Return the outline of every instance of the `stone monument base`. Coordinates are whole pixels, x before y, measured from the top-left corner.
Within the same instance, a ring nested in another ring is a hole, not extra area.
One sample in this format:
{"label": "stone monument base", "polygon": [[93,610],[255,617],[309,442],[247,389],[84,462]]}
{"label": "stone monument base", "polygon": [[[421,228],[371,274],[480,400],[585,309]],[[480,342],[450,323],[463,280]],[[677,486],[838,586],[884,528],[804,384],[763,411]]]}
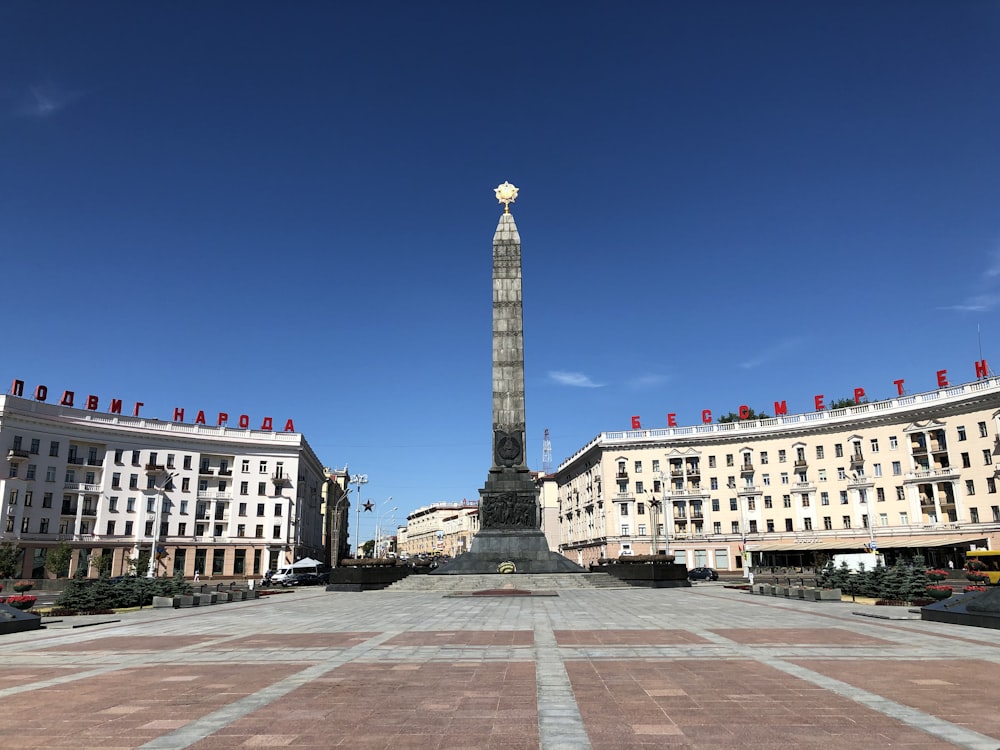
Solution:
{"label": "stone monument base", "polygon": [[513,562],[517,574],[562,573],[585,573],[584,569],[563,556],[550,550],[545,535],[539,530],[494,530],[489,529],[478,532],[475,536],[469,552],[458,556],[451,562],[434,570],[431,575],[495,574],[499,572],[498,567],[503,562]]}

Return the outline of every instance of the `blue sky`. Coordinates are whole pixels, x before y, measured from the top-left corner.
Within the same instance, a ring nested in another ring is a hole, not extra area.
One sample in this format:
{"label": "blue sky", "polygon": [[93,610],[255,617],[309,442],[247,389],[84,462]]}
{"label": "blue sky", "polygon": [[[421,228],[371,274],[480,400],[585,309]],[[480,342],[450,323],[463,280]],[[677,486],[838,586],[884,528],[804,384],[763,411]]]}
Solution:
{"label": "blue sky", "polygon": [[403,514],[424,504],[477,497],[490,462],[491,239],[501,210],[491,190],[506,179],[522,190],[513,211],[523,241],[529,457],[540,469],[544,429],[549,428],[556,465],[602,431],[628,428],[633,414],[647,427],[698,423],[703,408],[721,415],[744,404],[771,412],[775,400],[787,400],[790,413],[809,411],[816,393],[838,399],[863,386],[871,398],[893,396],[900,377],[912,393],[934,388],[939,368],[954,382],[972,381],[980,352],[1000,369],[1000,96],[1000,5],[993,2],[630,2],[626,3],[8,2],[0,5],[0,232],[7,321],[0,378],[145,403],[144,415],[170,420],[175,407],[276,419],[293,419],[325,464],[369,475],[364,496]]}

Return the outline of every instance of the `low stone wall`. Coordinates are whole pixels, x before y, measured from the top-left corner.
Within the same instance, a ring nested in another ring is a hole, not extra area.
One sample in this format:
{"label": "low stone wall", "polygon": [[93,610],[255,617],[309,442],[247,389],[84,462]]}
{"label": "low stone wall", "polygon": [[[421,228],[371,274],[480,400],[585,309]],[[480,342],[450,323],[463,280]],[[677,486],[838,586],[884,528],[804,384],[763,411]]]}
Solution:
{"label": "low stone wall", "polygon": [[813,587],[778,585],[767,583],[755,583],[749,587],[750,593],[757,595],[773,596],[810,601],[841,601],[842,594],[840,589],[826,589]]}
{"label": "low stone wall", "polygon": [[154,597],[152,607],[157,608],[184,608],[198,606],[205,606],[230,602],[250,600],[259,598],[258,590],[238,589],[228,589],[223,591],[206,591],[175,597]]}

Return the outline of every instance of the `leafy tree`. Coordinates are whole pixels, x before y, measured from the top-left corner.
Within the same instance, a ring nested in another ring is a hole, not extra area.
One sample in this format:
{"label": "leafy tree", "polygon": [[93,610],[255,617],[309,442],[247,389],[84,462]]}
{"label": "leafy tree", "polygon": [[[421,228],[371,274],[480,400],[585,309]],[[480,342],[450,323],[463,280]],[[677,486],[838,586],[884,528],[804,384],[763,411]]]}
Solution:
{"label": "leafy tree", "polygon": [[833,410],[846,408],[860,404],[868,403],[868,399],[864,398],[860,401],[856,401],[852,398],[840,398],[826,405],[828,410]]}
{"label": "leafy tree", "polygon": [[46,555],[44,566],[47,571],[58,577],[67,576],[69,567],[74,551],[67,543],[61,542],[58,546],[49,550]]}
{"label": "leafy tree", "polygon": [[753,409],[749,408],[746,417],[742,417],[737,413],[731,412],[716,419],[717,423],[728,423],[740,421],[748,421],[755,420],[768,419],[771,417],[764,412],[757,412]]}
{"label": "leafy tree", "polygon": [[20,574],[21,568],[23,551],[14,543],[8,541],[0,545],[0,578],[12,578],[16,577]]}
{"label": "leafy tree", "polygon": [[113,556],[105,553],[91,556],[89,563],[90,566],[97,571],[99,576],[104,577],[110,575],[110,571],[113,563]]}
{"label": "leafy tree", "polygon": [[367,540],[362,546],[362,557],[372,557],[374,552],[375,540]]}

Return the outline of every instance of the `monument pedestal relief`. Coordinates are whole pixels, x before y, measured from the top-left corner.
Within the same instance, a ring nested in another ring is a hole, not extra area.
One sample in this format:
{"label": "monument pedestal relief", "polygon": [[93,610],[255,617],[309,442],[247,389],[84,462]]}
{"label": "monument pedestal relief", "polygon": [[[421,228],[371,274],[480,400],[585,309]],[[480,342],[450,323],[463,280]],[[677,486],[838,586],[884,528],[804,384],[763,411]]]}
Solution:
{"label": "monument pedestal relief", "polygon": [[493,401],[493,457],[485,485],[480,491],[479,513],[480,530],[473,539],[470,550],[447,565],[437,569],[434,574],[473,574],[496,573],[501,563],[513,563],[516,573],[582,573],[584,569],[548,548],[547,539],[540,529],[539,491],[526,463],[521,249],[520,236],[508,206],[517,198],[517,188],[506,182],[495,189],[497,200],[505,206],[493,239]]}

